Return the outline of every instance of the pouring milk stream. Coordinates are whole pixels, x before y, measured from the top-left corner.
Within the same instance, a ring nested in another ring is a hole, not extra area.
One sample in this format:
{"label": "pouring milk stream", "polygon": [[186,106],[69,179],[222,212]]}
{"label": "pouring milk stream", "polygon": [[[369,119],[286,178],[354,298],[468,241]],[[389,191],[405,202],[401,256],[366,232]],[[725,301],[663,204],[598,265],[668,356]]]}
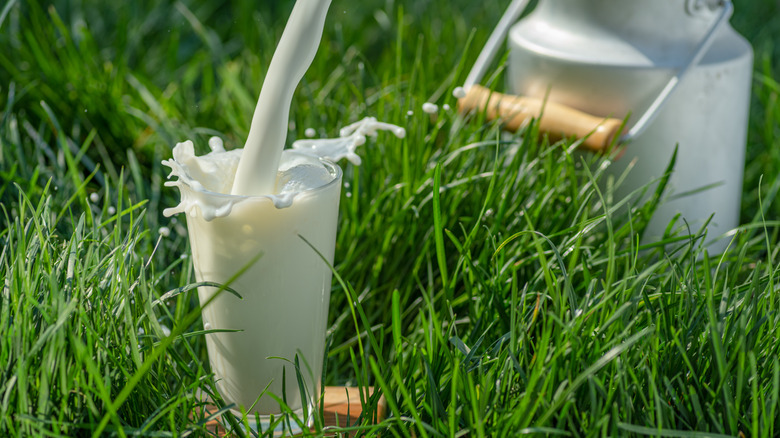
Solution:
{"label": "pouring milk stream", "polygon": [[295,89],[313,60],[320,42],[324,26],[325,19],[331,0],[297,0],[272,60],[258,100],[248,137],[244,150],[244,154],[239,163],[231,193],[235,195],[257,195],[271,193],[274,187],[276,173],[286,137],[290,107]]}

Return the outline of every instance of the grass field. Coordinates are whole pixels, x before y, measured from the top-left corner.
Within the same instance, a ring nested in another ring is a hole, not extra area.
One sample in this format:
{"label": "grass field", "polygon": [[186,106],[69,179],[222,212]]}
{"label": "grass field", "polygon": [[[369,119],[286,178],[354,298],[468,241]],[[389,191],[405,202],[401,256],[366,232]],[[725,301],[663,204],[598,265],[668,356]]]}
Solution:
{"label": "grass field", "polygon": [[[780,5],[770,0],[739,2],[732,24],[754,44],[756,59],[741,224],[726,255],[710,257],[694,232],[679,250],[665,253],[662,245],[639,252],[636,241],[654,204],[637,207],[642,214],[632,219],[614,212],[619,201],[598,189],[605,158],[574,156],[568,142],[551,144],[527,131],[503,138],[494,124],[466,123],[450,110],[433,119],[419,109],[426,100],[456,105],[450,91],[460,83],[508,2],[456,0],[334,0],[320,50],[293,103],[290,142],[312,127],[322,136],[335,136],[339,127],[369,115],[407,128],[405,141],[386,135],[364,148],[361,168],[343,163],[345,174],[333,285],[324,384],[376,386],[387,399],[390,417],[375,426],[371,421],[377,399],[365,400],[364,417],[353,428],[361,434],[409,437],[551,435],[571,436],[768,437],[780,435],[779,289],[780,89]],[[168,170],[160,165],[176,142],[192,138],[203,152],[209,135],[222,135],[228,148],[242,146],[266,69],[293,2],[139,0],[134,2],[7,0],[0,2],[0,279],[0,436],[209,436],[202,416],[193,415],[199,392],[211,393],[223,408],[208,368],[184,218],[163,218],[161,211],[178,203],[178,193],[162,186]]]}

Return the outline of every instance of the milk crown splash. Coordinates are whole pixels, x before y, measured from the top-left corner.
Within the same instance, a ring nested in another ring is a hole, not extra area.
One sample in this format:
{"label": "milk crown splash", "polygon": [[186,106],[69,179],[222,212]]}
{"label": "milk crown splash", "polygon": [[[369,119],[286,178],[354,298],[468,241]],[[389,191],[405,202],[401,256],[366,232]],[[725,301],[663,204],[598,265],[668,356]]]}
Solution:
{"label": "milk crown splash", "polygon": [[272,193],[281,155],[285,142],[291,103],[295,89],[312,62],[320,42],[326,16],[331,0],[297,0],[273,57],[260,94],[245,147],[244,154],[239,163],[231,193],[235,195],[260,195]]}
{"label": "milk crown splash", "polygon": [[208,142],[212,152],[201,156],[195,156],[193,141],[180,142],[173,148],[173,159],[162,162],[172,170],[168,178],[177,177],[176,181],[167,181],[164,185],[179,188],[182,201],[175,207],[166,209],[163,213],[168,217],[180,213],[196,216],[200,214],[207,221],[228,216],[236,204],[258,197],[270,199],[276,208],[286,208],[292,205],[296,196],[306,191],[328,184],[333,178],[321,163],[321,158],[336,162],[344,157],[357,166],[362,162],[355,150],[366,142],[367,136],[376,137],[379,131],[389,131],[399,138],[404,138],[406,133],[403,127],[377,121],[371,116],[341,129],[339,138],[302,140],[293,143],[293,149],[282,152],[278,172],[274,172],[275,182],[273,190],[267,194],[252,197],[230,194],[230,189],[234,184],[237,169],[242,158],[243,149],[225,151],[221,139],[214,137]]}

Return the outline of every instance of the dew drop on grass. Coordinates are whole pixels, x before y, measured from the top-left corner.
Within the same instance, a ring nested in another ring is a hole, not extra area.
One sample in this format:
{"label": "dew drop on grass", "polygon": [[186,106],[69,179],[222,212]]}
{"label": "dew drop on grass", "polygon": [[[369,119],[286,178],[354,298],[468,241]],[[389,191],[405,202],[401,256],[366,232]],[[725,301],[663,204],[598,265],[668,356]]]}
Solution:
{"label": "dew drop on grass", "polygon": [[415,113],[411,110],[410,110],[408,111],[407,112],[407,116],[413,116],[414,114]]}
{"label": "dew drop on grass", "polygon": [[109,206],[107,210],[107,212],[109,215],[113,215],[117,212],[116,211],[115,207],[111,206]]}
{"label": "dew drop on grass", "polygon": [[99,201],[100,197],[98,194],[98,193],[95,192],[91,194],[89,198],[93,203],[97,203]]}
{"label": "dew drop on grass", "polygon": [[443,110],[446,111],[450,111],[451,109],[450,105],[448,104],[444,104],[442,107]]}

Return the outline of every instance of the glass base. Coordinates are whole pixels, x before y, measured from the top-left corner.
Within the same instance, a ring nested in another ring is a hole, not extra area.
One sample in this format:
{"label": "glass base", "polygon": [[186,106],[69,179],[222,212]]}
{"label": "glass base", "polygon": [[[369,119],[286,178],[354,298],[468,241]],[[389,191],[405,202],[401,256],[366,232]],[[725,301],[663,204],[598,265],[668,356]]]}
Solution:
{"label": "glass base", "polygon": [[[297,410],[289,414],[267,415],[246,414],[246,422],[243,421],[244,417],[240,411],[229,410],[239,424],[243,432],[250,434],[250,431],[260,435],[267,435],[269,431],[273,430],[273,436],[277,437],[299,435],[303,433],[304,428],[310,429],[313,424],[313,405],[308,408],[308,418],[303,419],[303,409]],[[249,427],[247,430],[247,423]]]}
{"label": "glass base", "polygon": [[[287,436],[293,436],[302,434],[304,428],[310,429],[314,423],[315,406],[311,402],[306,410],[309,414],[307,418],[303,419],[303,409],[295,410],[288,414],[258,415],[248,413],[244,416],[239,410],[231,409],[224,412],[217,418],[212,419],[206,427],[217,436],[219,428],[223,430],[230,430],[235,423],[247,436],[272,436],[276,437]],[[195,394],[196,399],[204,404],[200,415],[210,416],[218,410],[206,393],[198,389]],[[232,416],[236,423],[230,422],[228,416]],[[273,433],[269,434],[272,429]]]}

